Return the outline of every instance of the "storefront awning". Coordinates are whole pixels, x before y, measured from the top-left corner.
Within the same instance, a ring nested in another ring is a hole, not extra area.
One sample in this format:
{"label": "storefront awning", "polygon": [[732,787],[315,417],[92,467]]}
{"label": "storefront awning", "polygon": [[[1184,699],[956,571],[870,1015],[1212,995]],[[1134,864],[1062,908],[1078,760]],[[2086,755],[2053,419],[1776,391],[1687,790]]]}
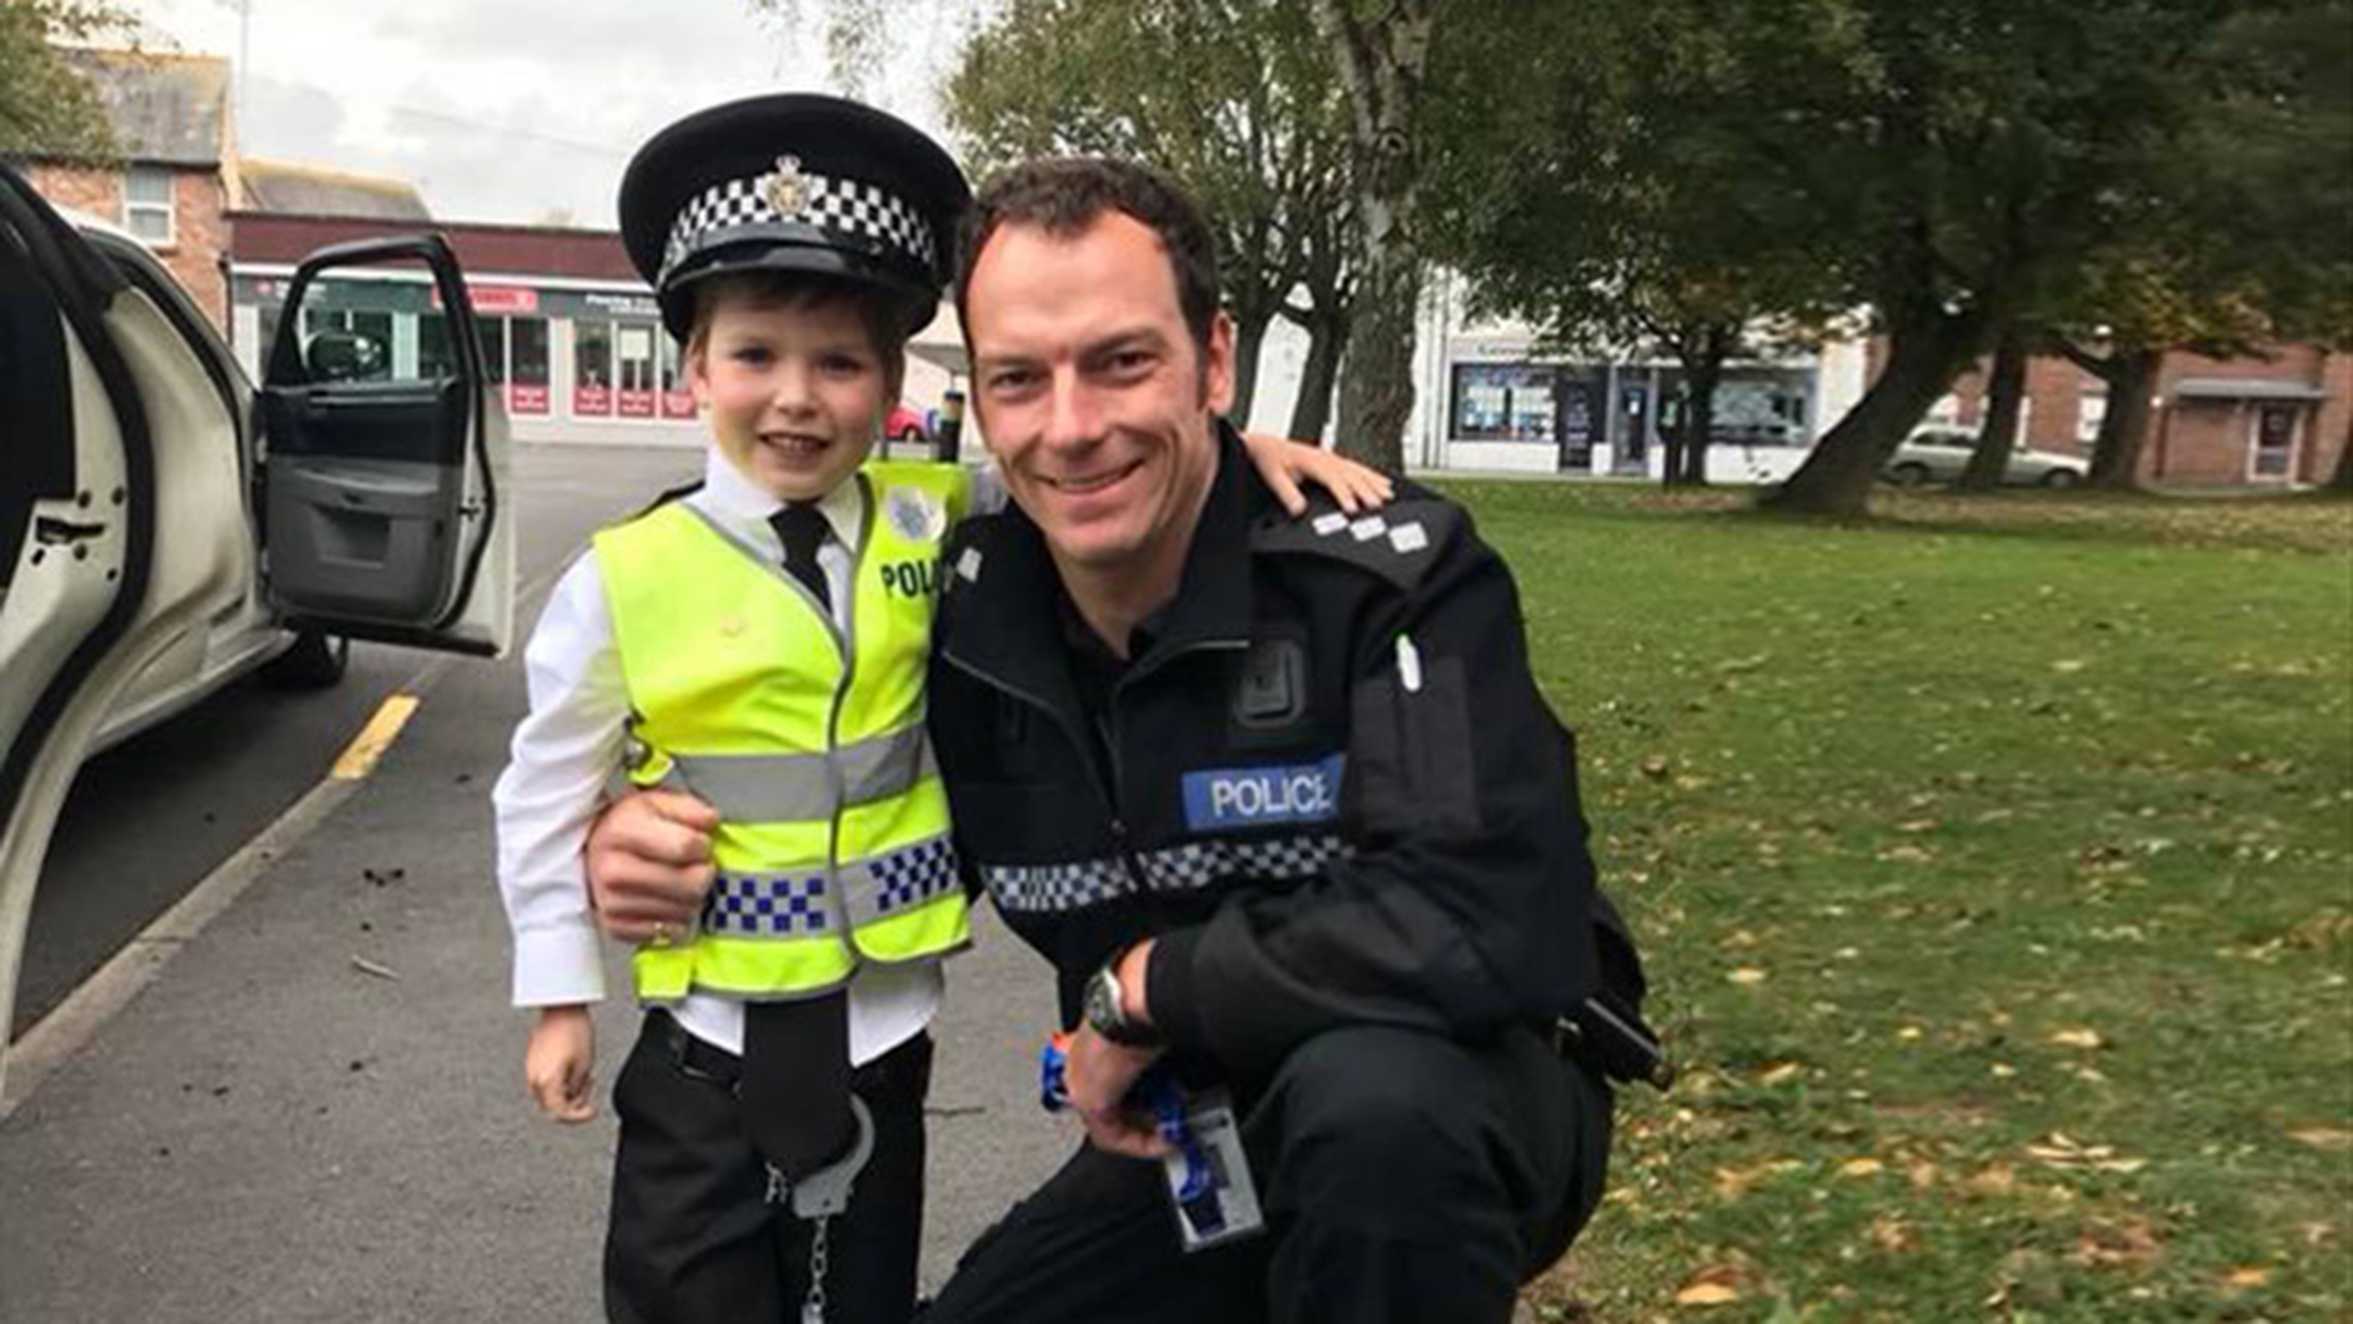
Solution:
{"label": "storefront awning", "polygon": [[965,347],[960,341],[919,341],[910,343],[907,348],[911,355],[939,367],[956,376],[969,376],[969,361]]}
{"label": "storefront awning", "polygon": [[2174,397],[2183,400],[2228,400],[2317,401],[2327,398],[2322,388],[2298,381],[2252,378],[2190,377],[2177,380],[2173,388]]}

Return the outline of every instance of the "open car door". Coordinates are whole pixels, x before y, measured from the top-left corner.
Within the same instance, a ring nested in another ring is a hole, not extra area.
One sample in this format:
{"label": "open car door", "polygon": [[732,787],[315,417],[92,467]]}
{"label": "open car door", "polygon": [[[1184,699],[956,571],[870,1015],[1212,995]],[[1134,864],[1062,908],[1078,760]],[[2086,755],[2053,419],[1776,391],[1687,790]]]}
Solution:
{"label": "open car door", "polygon": [[[291,628],[485,656],[504,652],[512,632],[514,556],[505,414],[486,386],[481,347],[458,261],[441,235],[418,236],[336,245],[306,259],[290,283],[257,402],[264,446],[259,476],[268,598]],[[401,299],[416,304],[418,315],[395,318],[376,310]]]}
{"label": "open car door", "polygon": [[[10,1025],[17,971],[36,883],[56,815],[103,718],[133,677],[178,638],[240,595],[252,566],[232,426],[202,363],[160,310],[39,197],[21,175],[0,163],[0,1028]],[[209,425],[218,435],[180,436]]]}

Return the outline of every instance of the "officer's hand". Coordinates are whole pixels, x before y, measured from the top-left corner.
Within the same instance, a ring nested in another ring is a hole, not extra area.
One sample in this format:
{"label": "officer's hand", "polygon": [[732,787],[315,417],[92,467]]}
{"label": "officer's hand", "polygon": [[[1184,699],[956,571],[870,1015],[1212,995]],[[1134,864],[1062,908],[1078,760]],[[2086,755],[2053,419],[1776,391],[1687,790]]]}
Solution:
{"label": "officer's hand", "polygon": [[590,1120],[597,1114],[593,1098],[594,1026],[584,1006],[552,1006],[541,1009],[527,1042],[525,1068],[527,1086],[540,1111],[557,1121],[576,1125]]}
{"label": "officer's hand", "polygon": [[604,932],[615,940],[632,943],[661,942],[689,935],[712,883],[711,836],[719,821],[717,811],[691,796],[673,792],[649,791],[629,795],[609,806],[592,828],[584,855],[593,904]]}
{"label": "officer's hand", "polygon": [[1134,1048],[1112,1043],[1083,1023],[1072,1037],[1065,1067],[1065,1082],[1071,1107],[1079,1116],[1090,1140],[1100,1150],[1140,1158],[1158,1158],[1170,1150],[1160,1135],[1153,1117],[1129,1107],[1126,1097],[1138,1078],[1164,1051],[1157,1047]]}

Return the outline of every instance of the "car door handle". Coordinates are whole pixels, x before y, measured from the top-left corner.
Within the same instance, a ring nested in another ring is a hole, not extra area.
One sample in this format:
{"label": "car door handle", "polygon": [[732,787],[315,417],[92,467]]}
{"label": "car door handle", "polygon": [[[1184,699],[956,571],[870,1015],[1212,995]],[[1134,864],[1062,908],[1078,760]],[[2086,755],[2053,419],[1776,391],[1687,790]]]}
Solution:
{"label": "car door handle", "polygon": [[35,521],[35,540],[40,545],[60,545],[76,543],[100,536],[107,530],[104,523],[81,524],[48,516],[38,516]]}

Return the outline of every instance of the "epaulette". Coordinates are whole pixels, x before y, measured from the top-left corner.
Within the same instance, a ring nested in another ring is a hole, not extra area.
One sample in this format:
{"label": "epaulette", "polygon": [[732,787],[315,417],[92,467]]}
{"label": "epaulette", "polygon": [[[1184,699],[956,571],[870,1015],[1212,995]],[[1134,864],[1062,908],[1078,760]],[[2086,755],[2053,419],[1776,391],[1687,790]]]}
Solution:
{"label": "epaulette", "polygon": [[1331,506],[1327,500],[1314,500],[1307,514],[1294,518],[1279,510],[1259,521],[1251,531],[1251,546],[1255,553],[1318,555],[1347,562],[1387,579],[1402,589],[1411,589],[1427,574],[1457,532],[1463,516],[1459,507],[1442,499],[1424,496],[1399,498],[1378,511],[1351,516]]}

